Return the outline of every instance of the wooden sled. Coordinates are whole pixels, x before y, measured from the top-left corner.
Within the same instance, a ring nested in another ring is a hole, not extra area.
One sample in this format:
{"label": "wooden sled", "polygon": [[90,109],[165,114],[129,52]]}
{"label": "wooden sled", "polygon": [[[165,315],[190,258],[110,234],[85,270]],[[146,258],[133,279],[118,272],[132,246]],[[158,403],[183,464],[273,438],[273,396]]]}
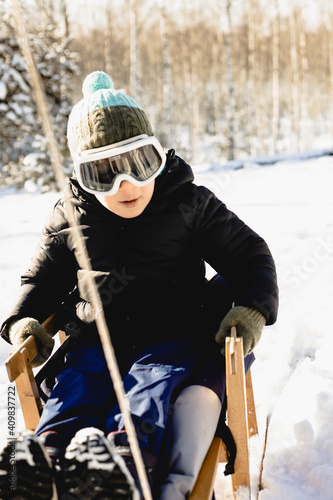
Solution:
{"label": "wooden sled", "polygon": [[[245,377],[244,370],[242,339],[236,337],[236,328],[234,327],[231,333],[231,337],[226,338],[226,370],[227,410],[228,424],[236,444],[237,452],[235,463],[235,472],[231,476],[232,485],[235,499],[237,489],[241,486],[248,487],[250,497],[249,453],[248,438],[258,433],[251,376],[250,370]],[[34,431],[38,424],[43,407],[38,390],[31,364],[37,353],[37,347],[34,337],[30,336],[24,343],[11,353],[5,363],[10,382],[15,382],[23,414],[26,429]],[[226,447],[221,438],[215,437],[212,442],[202,466],[194,488],[188,500],[212,500],[215,479],[219,462],[228,462]],[[56,314],[52,314],[43,324],[48,333],[53,336],[58,332],[61,343],[67,336],[60,330]]]}

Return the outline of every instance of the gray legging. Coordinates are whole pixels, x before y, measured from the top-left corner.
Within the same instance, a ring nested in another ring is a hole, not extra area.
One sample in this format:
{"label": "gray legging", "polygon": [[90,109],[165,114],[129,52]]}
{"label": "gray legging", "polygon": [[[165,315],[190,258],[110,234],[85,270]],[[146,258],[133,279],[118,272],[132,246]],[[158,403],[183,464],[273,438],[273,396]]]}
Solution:
{"label": "gray legging", "polygon": [[167,477],[161,488],[161,494],[158,500],[185,500],[192,490],[204,459],[214,436],[218,422],[221,410],[221,402],[216,393],[207,387],[196,385],[185,388],[179,395],[175,403],[171,423],[172,443]]}

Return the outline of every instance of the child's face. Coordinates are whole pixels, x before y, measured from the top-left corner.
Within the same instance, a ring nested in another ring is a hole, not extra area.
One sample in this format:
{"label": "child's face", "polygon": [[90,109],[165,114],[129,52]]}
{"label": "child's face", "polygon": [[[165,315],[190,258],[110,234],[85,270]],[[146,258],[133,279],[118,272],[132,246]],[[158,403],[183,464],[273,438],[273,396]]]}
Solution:
{"label": "child's face", "polygon": [[154,190],[155,180],[141,187],[136,186],[125,180],[122,181],[116,194],[107,196],[103,195],[96,195],[96,197],[101,204],[117,215],[124,218],[131,218],[139,216],[142,213],[149,203],[152,197]]}

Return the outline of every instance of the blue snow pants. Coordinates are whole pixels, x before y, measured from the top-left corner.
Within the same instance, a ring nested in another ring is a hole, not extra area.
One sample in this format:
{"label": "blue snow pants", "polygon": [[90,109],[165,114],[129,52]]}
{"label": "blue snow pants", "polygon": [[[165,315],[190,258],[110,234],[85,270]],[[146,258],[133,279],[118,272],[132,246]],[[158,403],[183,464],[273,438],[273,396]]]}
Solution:
{"label": "blue snow pants", "polygon": [[[225,392],[225,361],[220,352],[220,347],[213,341],[205,347],[201,344],[186,338],[155,345],[143,351],[134,358],[123,381],[140,446],[148,450],[157,456],[163,455],[169,443],[168,425],[173,403],[183,388],[192,385],[203,385],[213,390],[223,403]],[[94,342],[80,341],[66,356],[66,360],[61,370],[57,375],[55,384],[43,411],[40,422],[36,430],[37,435],[47,431],[56,431],[66,447],[78,430],[87,427],[99,428],[106,434],[124,429],[123,420],[116,399],[101,345]],[[254,359],[254,354],[245,357],[245,369],[248,370]]]}
{"label": "blue snow pants", "polygon": [[[167,439],[165,432],[168,426],[168,418],[172,410],[172,404],[181,390],[186,386],[198,384],[211,388],[223,402],[225,391],[225,369],[224,358],[217,349],[209,358],[203,359],[190,338],[158,345],[143,352],[136,360],[123,380],[134,424],[136,428],[140,445],[158,456],[163,442]],[[66,445],[80,428],[97,427],[106,433],[124,429],[123,420],[115,396],[102,349],[99,343],[80,342],[68,355],[63,370],[58,374],[54,388],[44,408],[36,433],[37,435],[50,430],[58,432]],[[247,371],[255,356],[251,355],[245,359]]]}

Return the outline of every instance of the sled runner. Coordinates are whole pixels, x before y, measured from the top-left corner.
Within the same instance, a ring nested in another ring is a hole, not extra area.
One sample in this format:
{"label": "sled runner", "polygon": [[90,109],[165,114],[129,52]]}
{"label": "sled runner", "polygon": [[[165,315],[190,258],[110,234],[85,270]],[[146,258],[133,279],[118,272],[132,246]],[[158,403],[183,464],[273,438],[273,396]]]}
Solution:
{"label": "sled runner", "polygon": [[[236,328],[232,327],[231,336],[226,339],[225,357],[226,361],[226,381],[228,425],[235,443],[237,452],[234,464],[234,472],[227,470],[225,474],[232,473],[231,477],[234,495],[240,486],[248,486],[250,499],[249,455],[248,438],[258,433],[250,369],[245,377],[244,368],[242,338],[236,338]],[[34,337],[30,336],[21,346],[11,353],[10,357],[5,362],[10,382],[15,382],[22,410],[26,428],[34,431],[38,424],[43,407],[32,368],[32,361],[37,354],[37,347]],[[194,488],[188,500],[211,500],[213,496],[213,491],[218,465],[222,462],[228,462],[230,458],[229,451],[220,437],[215,437],[212,442],[202,466]],[[60,344],[66,339],[66,335],[60,330],[57,321],[57,315],[53,313],[43,324],[44,328],[52,335],[59,334]]]}

